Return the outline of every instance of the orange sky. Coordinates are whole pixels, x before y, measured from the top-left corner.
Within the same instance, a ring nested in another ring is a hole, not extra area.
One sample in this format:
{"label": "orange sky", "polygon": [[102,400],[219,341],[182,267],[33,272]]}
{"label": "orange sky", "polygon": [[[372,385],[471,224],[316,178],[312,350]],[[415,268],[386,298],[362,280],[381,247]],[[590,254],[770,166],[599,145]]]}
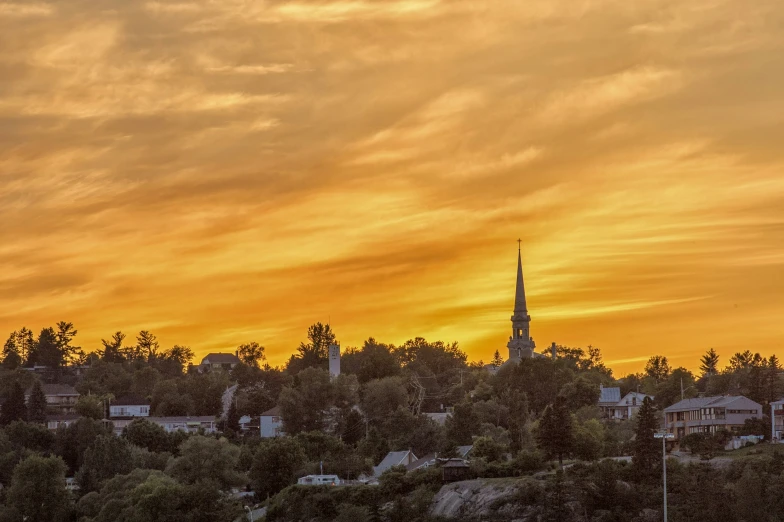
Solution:
{"label": "orange sky", "polygon": [[153,330],[165,346],[188,343],[199,355],[254,340],[266,345],[271,362],[280,364],[304,337],[309,323],[330,320],[344,346],[358,345],[368,336],[396,344],[415,336],[459,342],[471,358],[488,360],[496,348],[504,349],[510,330],[518,236],[522,238],[532,333],[540,348],[552,343],[599,346],[617,374],[639,369],[650,354],[665,354],[673,364],[696,368],[698,355],[714,346],[724,358],[743,348],[780,355],[784,250],[784,38],[781,0],[520,0],[479,2],[466,0],[203,0],[191,1],[63,0],[48,2],[0,1],[0,335],[26,325],[37,331],[61,319],[75,322],[81,345],[92,350],[115,331]]}

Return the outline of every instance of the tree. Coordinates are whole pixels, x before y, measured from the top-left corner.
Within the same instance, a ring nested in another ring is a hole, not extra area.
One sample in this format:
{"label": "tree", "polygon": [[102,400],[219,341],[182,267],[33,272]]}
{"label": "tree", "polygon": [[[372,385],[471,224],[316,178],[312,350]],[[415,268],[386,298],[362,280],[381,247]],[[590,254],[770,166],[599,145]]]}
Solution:
{"label": "tree", "polygon": [[600,458],[603,454],[605,435],[605,428],[603,424],[595,419],[590,419],[585,422],[577,426],[575,431],[574,452],[577,458],[588,461],[594,461]]}
{"label": "tree", "polygon": [[407,405],[408,401],[408,393],[401,378],[397,377],[385,377],[387,378],[373,380],[367,383],[364,388],[361,401],[361,408],[370,422],[379,422],[395,411],[399,408]]}
{"label": "tree", "polygon": [[232,400],[229,407],[227,414],[226,423],[226,427],[230,430],[236,432],[240,432],[240,425],[239,421],[241,417],[239,413],[237,408],[236,401]]}
{"label": "tree", "polygon": [[75,329],[73,323],[69,322],[61,321],[56,324],[56,329],[55,334],[56,342],[61,354],[61,360],[65,365],[74,364],[79,360],[80,356],[81,347],[72,345],[71,343],[78,332]]}
{"label": "tree", "polygon": [[323,430],[326,426],[327,415],[334,402],[334,392],[328,371],[323,369],[307,368],[296,376],[294,387],[283,387],[278,402],[281,410],[284,432],[293,435],[302,431],[314,431]]}
{"label": "tree", "polygon": [[490,363],[492,367],[497,369],[498,368],[502,365],[504,361],[500,354],[499,350],[496,350]]}
{"label": "tree", "polygon": [[657,383],[664,380],[670,375],[671,371],[667,358],[664,356],[657,355],[650,357],[645,367],[645,374],[654,379]]}
{"label": "tree", "polygon": [[102,419],[105,415],[105,405],[106,398],[104,397],[93,395],[81,395],[77,400],[75,408],[76,413],[81,416],[92,419]]}
{"label": "tree", "polygon": [[197,435],[189,438],[180,445],[179,452],[180,456],[170,461],[167,467],[167,473],[185,484],[193,484],[201,480],[210,480],[220,489],[224,491],[243,483],[243,477],[235,471],[239,460],[240,448],[230,443],[224,438],[219,439]]}
{"label": "tree", "polygon": [[471,455],[472,458],[481,458],[488,462],[500,461],[504,459],[506,447],[489,437],[484,436],[475,438]]}
{"label": "tree", "polygon": [[600,396],[600,389],[597,384],[584,375],[579,375],[572,381],[565,384],[560,390],[559,395],[563,396],[566,400],[567,404],[573,412],[584,406],[592,406],[597,404]]}
{"label": "tree", "polygon": [[137,338],[137,343],[135,352],[136,358],[146,359],[148,361],[156,360],[160,346],[155,335],[146,330],[139,331]]}
{"label": "tree", "polygon": [[0,425],[4,426],[16,420],[26,420],[27,412],[24,389],[18,382],[15,382],[8,397],[0,410]]}
{"label": "tree", "polygon": [[298,373],[306,368],[315,367],[324,367],[328,359],[328,350],[330,345],[336,343],[336,337],[330,326],[319,322],[310,326],[307,334],[309,341],[308,343],[301,343],[297,349],[297,353],[290,358],[288,366],[289,370],[292,374]]}
{"label": "tree", "polygon": [[700,362],[701,362],[700,369],[702,377],[710,377],[718,373],[719,356],[713,348],[710,348],[706,353],[706,354],[701,357]]}
{"label": "tree", "polygon": [[162,452],[171,450],[170,438],[167,432],[159,425],[148,421],[144,419],[136,419],[125,428],[122,435],[132,444],[147,449],[152,452]]}
{"label": "tree", "polygon": [[275,494],[282,489],[296,481],[295,473],[305,461],[305,454],[302,447],[294,437],[280,437],[264,440],[257,449],[249,475],[253,489],[260,499]]}
{"label": "tree", "polygon": [[126,336],[120,331],[118,331],[113,334],[111,339],[109,340],[102,339],[101,341],[104,347],[100,354],[102,360],[110,363],[121,362],[125,359],[124,354],[123,343]]}
{"label": "tree", "polygon": [[28,400],[27,411],[27,418],[30,422],[42,424],[46,422],[47,406],[47,401],[41,385],[40,381],[36,380],[31,390],[30,396]]}
{"label": "tree", "polygon": [[174,377],[182,375],[186,367],[194,357],[194,353],[189,346],[175,345],[173,347],[163,352],[160,356],[158,365],[162,373]]}
{"label": "tree", "polygon": [[265,348],[256,342],[252,342],[240,345],[237,350],[239,359],[245,364],[252,367],[257,368],[259,367],[261,361],[265,360]]}
{"label": "tree", "polygon": [[538,441],[540,448],[552,458],[557,458],[561,467],[563,466],[563,458],[569,455],[573,449],[574,439],[571,415],[565,398],[559,395],[553,403],[546,408],[539,423]]}
{"label": "tree", "polygon": [[61,520],[65,520],[69,507],[68,493],[66,489],[65,479],[66,467],[63,461],[58,457],[44,457],[36,455],[31,455],[18,464],[14,470],[11,486],[7,495],[7,501],[9,505],[15,508],[21,519],[30,522],[45,522]]}
{"label": "tree", "polygon": [[637,426],[635,432],[635,439],[633,445],[633,465],[639,472],[646,473],[650,473],[658,467],[660,460],[661,442],[653,436],[659,428],[659,423],[657,417],[655,408],[650,398],[646,396],[637,414]]}
{"label": "tree", "polygon": [[364,384],[372,380],[399,375],[401,370],[398,359],[394,352],[395,346],[379,343],[372,337],[364,341],[361,349],[348,348],[341,356],[341,368],[342,372],[356,375],[359,382]]}
{"label": "tree", "polygon": [[28,365],[32,365],[36,364],[45,366],[49,368],[58,368],[62,366],[63,362],[63,354],[58,343],[56,333],[54,329],[50,327],[48,328],[43,328],[40,333],[33,350],[29,356]]}
{"label": "tree", "polygon": [[99,489],[102,483],[116,475],[129,473],[133,468],[133,464],[131,447],[126,440],[110,434],[99,436],[85,452],[82,464],[76,476],[82,495]]}
{"label": "tree", "polygon": [[13,370],[22,365],[23,361],[17,345],[17,331],[11,333],[8,339],[5,343],[2,353],[2,366],[8,370]]}

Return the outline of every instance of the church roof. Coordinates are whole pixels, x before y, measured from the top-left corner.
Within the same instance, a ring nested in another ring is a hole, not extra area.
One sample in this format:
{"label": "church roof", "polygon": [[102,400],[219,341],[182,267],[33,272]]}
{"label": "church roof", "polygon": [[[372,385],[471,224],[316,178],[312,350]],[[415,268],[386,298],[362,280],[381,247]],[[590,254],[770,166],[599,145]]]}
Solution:
{"label": "church roof", "polygon": [[517,276],[514,313],[516,314],[520,313],[527,314],[527,308],[523,276],[521,257],[520,251],[518,251],[518,261]]}

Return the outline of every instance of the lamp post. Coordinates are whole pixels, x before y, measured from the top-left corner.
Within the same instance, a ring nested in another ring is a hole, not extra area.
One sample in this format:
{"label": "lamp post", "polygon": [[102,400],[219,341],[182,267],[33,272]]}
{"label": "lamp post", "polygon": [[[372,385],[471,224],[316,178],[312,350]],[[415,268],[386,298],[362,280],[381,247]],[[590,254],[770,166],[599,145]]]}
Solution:
{"label": "lamp post", "polygon": [[253,512],[249,506],[245,506],[245,509],[248,511],[250,522],[254,522]]}
{"label": "lamp post", "polygon": [[667,493],[666,470],[666,440],[674,438],[674,434],[670,434],[665,430],[655,432],[654,437],[662,439],[662,443],[663,485],[663,518],[664,522],[667,522]]}

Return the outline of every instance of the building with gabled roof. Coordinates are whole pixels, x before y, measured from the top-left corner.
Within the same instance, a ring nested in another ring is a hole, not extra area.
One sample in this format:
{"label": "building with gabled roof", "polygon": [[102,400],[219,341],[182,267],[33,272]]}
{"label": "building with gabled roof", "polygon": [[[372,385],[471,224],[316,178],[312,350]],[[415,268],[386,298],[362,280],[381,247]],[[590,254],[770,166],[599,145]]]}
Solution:
{"label": "building with gabled roof", "polygon": [[[73,386],[65,384],[42,384],[41,387],[46,398],[47,408],[52,414],[70,414],[75,413],[75,407],[80,395]],[[32,387],[25,392],[25,398],[29,401],[32,389]]]}
{"label": "building with gabled roof", "polygon": [[147,417],[150,415],[150,401],[138,395],[126,395],[113,401],[109,407],[109,418],[124,418]]}
{"label": "building with gabled roof", "polygon": [[237,353],[230,353],[218,352],[216,353],[211,353],[204,357],[201,362],[197,367],[200,372],[219,370],[225,370],[227,371],[232,369],[241,362]]}
{"label": "building with gabled roof", "polygon": [[374,476],[378,477],[385,471],[395,466],[401,465],[406,466],[418,460],[415,454],[410,450],[400,451],[389,452],[381,462],[376,466],[374,466],[373,471]]}
{"label": "building with gabled roof", "polygon": [[260,437],[265,438],[277,437],[285,434],[283,430],[283,424],[280,407],[276,406],[261,414],[259,427]]}
{"label": "building with gabled roof", "polygon": [[761,405],[743,396],[716,396],[708,397],[684,399],[664,409],[665,419],[665,427],[669,433],[673,434],[676,442],[685,436],[694,433],[714,433],[724,430],[731,432],[738,432],[743,427],[746,420],[761,417],[763,413]]}

